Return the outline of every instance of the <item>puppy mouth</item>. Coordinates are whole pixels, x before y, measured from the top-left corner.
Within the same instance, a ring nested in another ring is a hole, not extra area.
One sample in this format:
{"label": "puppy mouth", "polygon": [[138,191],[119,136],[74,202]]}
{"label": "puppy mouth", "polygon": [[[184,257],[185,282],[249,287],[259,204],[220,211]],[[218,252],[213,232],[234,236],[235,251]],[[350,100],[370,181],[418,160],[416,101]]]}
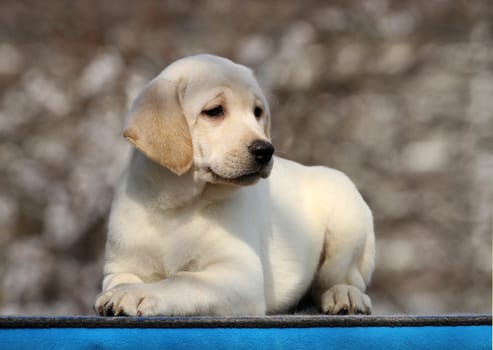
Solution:
{"label": "puppy mouth", "polygon": [[241,185],[245,185],[252,184],[262,177],[264,178],[268,176],[263,174],[263,169],[258,169],[254,171],[244,173],[238,176],[232,177],[225,177],[218,174],[211,169],[213,168],[208,167],[207,170],[213,177],[215,181],[223,183]]}

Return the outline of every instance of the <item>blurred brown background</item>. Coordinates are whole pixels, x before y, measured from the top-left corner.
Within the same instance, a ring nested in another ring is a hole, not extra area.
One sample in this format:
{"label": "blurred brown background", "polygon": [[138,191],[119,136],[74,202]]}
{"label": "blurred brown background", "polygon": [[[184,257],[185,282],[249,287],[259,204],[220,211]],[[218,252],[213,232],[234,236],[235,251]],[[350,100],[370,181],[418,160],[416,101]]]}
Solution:
{"label": "blurred brown background", "polygon": [[239,1],[227,0],[193,1],[0,1],[0,314],[92,314],[91,306],[100,287],[105,229],[114,183],[127,157],[129,148],[121,136],[124,115],[136,91],[174,59],[191,54],[206,52],[225,56],[254,68],[272,104],[274,141],[278,154],[308,164],[321,164],[344,170],[356,183],[372,207],[376,221],[378,258],[374,281],[369,290],[376,313],[491,313],[493,142],[493,9],[491,1],[400,0],[338,1]]}

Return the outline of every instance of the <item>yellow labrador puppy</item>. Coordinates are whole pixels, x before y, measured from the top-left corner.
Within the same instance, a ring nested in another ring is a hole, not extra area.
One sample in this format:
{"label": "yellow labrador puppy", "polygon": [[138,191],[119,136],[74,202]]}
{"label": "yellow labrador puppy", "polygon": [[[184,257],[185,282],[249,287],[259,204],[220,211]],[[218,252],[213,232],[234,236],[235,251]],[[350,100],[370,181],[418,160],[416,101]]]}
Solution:
{"label": "yellow labrador puppy", "polygon": [[364,292],[373,272],[375,249],[372,213],[352,182],[341,172],[324,167],[308,167],[275,156],[269,136],[270,116],[267,102],[250,69],[226,59],[209,55],[199,55],[181,59],[171,64],[145,87],[131,107],[124,135],[136,148],[119,181],[110,216],[104,271],[103,292],[96,298],[95,309],[99,315],[260,315],[289,312],[309,292],[321,312],[329,314],[370,314],[372,302]]}

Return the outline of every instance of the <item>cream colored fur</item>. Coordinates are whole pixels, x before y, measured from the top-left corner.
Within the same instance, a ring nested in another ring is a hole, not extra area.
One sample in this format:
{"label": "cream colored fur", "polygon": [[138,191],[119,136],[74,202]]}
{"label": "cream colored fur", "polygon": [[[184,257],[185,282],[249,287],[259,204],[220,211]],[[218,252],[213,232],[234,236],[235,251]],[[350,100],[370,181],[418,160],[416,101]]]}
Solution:
{"label": "cream colored fur", "polygon": [[[261,167],[253,161],[248,147],[256,140],[269,142],[270,115],[266,100],[249,69],[223,58],[207,55],[200,55],[182,59],[170,65],[145,88],[130,110],[125,135],[136,147],[118,183],[110,217],[105,259],[103,289],[94,306],[99,315],[258,315],[289,312],[309,292],[320,311],[330,314],[347,313],[371,313],[371,302],[365,291],[373,272],[375,251],[372,213],[352,183],[342,172],[324,167],[308,167],[277,157]],[[206,112],[219,106],[224,109],[221,116],[209,116]]]}

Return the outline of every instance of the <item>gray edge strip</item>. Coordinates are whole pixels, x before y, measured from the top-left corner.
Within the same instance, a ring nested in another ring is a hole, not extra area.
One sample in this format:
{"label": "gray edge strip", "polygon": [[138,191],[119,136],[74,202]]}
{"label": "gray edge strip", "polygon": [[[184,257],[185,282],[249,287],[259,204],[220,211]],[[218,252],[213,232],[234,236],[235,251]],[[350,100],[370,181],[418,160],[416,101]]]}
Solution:
{"label": "gray edge strip", "polygon": [[33,317],[11,316],[0,316],[0,328],[141,328],[296,328],[319,327],[398,327],[421,326],[463,326],[492,325],[492,315],[441,315],[419,316],[316,316],[299,316],[295,315],[256,317],[211,317],[207,316],[199,317],[108,317],[86,316],[69,316],[55,317],[45,316]]}

